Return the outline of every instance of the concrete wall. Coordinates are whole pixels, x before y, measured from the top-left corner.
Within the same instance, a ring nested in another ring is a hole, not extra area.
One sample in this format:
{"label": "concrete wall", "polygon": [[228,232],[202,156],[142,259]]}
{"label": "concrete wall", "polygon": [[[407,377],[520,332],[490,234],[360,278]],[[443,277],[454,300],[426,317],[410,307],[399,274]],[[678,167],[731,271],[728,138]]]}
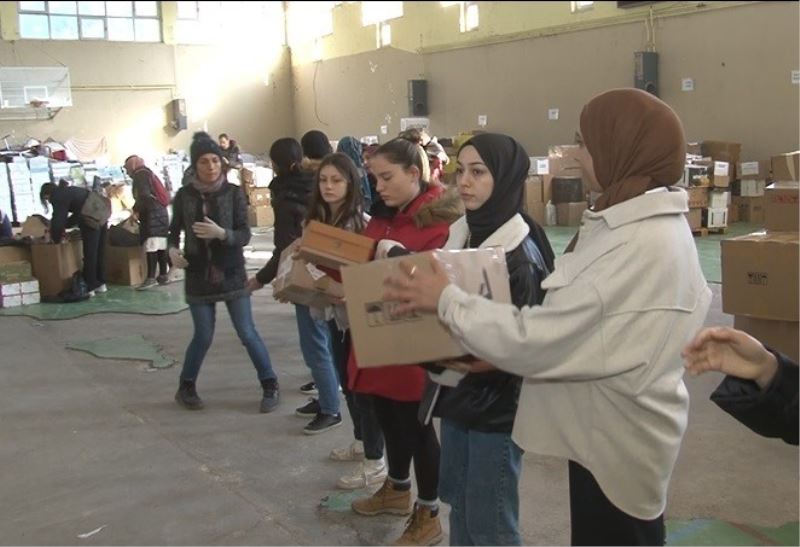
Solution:
{"label": "concrete wall", "polygon": [[[488,130],[506,132],[518,138],[532,154],[545,154],[548,145],[572,141],[581,107],[594,94],[606,89],[633,85],[633,51],[642,50],[647,38],[643,16],[638,21],[508,41],[470,47],[434,47],[417,54],[388,48],[306,64],[293,52],[296,124],[298,133],[317,126],[335,137],[344,134],[378,134],[380,125],[388,124],[389,137],[399,132],[399,118],[408,115],[406,80],[423,77],[429,81],[430,118],[435,134],[448,135],[476,128],[478,114],[488,115]],[[676,16],[655,17],[655,43],[660,56],[661,97],[675,108],[684,122],[688,138],[742,141],[746,158],[759,159],[772,154],[798,148],[798,86],[791,84],[791,70],[798,70],[798,3],[760,2]],[[694,92],[681,92],[681,78],[695,78]],[[325,126],[314,117],[313,77],[316,70],[316,108]],[[559,108],[560,119],[548,121],[548,108]]]}

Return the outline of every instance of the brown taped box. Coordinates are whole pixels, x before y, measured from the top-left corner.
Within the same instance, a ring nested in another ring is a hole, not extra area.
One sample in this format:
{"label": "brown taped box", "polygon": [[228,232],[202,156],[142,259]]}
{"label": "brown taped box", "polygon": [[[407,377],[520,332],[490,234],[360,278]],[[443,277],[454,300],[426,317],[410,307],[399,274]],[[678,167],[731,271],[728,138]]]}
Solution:
{"label": "brown taped box", "polygon": [[733,164],[728,162],[715,160],[713,167],[712,186],[719,188],[728,188],[731,182],[734,178],[733,171],[734,173]]}
{"label": "brown taped box", "polygon": [[570,145],[558,145],[550,146],[548,154],[549,162],[549,176],[553,176],[568,175],[581,176],[581,167],[576,158],[576,155],[580,149],[579,145],[574,144]]}
{"label": "brown taped box", "polygon": [[546,226],[546,205],[543,203],[530,203],[528,209],[527,214],[532,218],[541,226]]}
{"label": "brown taped box", "polygon": [[767,180],[770,178],[771,166],[771,160],[763,160],[759,161],[743,162],[738,165],[737,171],[740,180]]}
{"label": "brown taped box", "polygon": [[251,227],[268,227],[274,225],[274,212],[272,207],[269,205],[254,206],[252,205],[248,207],[248,222]]}
{"label": "brown taped box", "polygon": [[273,283],[273,294],[275,298],[289,301],[296,304],[320,308],[333,304],[336,300],[344,297],[343,286],[314,266],[292,256],[299,244],[297,240],[281,253],[278,272]]}
{"label": "brown taped box", "polygon": [[698,155],[702,155],[701,143],[697,142],[687,142],[687,154]]}
{"label": "brown taped box", "polygon": [[760,341],[764,345],[781,352],[794,361],[798,363],[800,340],[800,326],[799,322],[779,321],[736,315],[734,319],[734,328],[744,331]]}
{"label": "brown taped box", "polygon": [[737,221],[752,223],[763,225],[764,221],[764,196],[753,197],[743,196],[733,196],[731,204],[736,216]]}
{"label": "brown taped box", "polygon": [[797,232],[800,225],[800,184],[788,182],[772,184],[765,189],[764,200],[764,225],[767,230],[779,232],[784,231]]}
{"label": "brown taped box", "polygon": [[543,180],[542,176],[532,175],[534,176],[528,176],[525,183],[524,197],[525,209],[529,214],[532,209],[534,209],[536,204],[543,203]]}
{"label": "brown taped box", "polygon": [[71,286],[71,278],[76,271],[82,270],[82,243],[79,239],[57,244],[51,243],[39,243],[31,246],[31,261],[34,277],[39,280],[41,297],[54,296]]}
{"label": "brown taped box", "polygon": [[721,241],[722,268],[722,308],[725,313],[736,315],[745,315],[766,319],[785,321],[798,321],[798,251],[800,244],[797,233],[785,232],[758,232]]}
{"label": "brown taped box", "polygon": [[685,189],[688,195],[688,208],[701,208],[708,207],[709,201],[709,192],[712,187],[706,187],[701,186],[697,187],[689,187]]}
{"label": "brown taped box", "polygon": [[251,206],[261,206],[270,205],[270,190],[267,188],[258,188],[254,187],[249,190],[248,194],[249,196],[249,202]]}
{"label": "brown taped box", "polygon": [[557,225],[562,226],[578,226],[580,225],[583,213],[588,207],[587,202],[574,202],[572,203],[564,203],[556,204],[556,211]]}
{"label": "brown taped box", "polygon": [[731,163],[729,175],[730,180],[737,180],[736,166],[740,163],[741,149],[741,143],[708,140],[702,142],[701,147],[702,156],[710,157],[715,161]]}
{"label": "brown taped box", "polygon": [[147,275],[147,271],[145,254],[142,247],[138,246],[130,247],[120,247],[107,245],[105,250],[106,270],[106,280],[111,284],[127,286],[137,286],[143,283]]}
{"label": "brown taped box", "polygon": [[771,159],[772,179],[776,181],[796,181],[800,180],[800,151],[796,151],[790,153],[773,156]]}
{"label": "brown taped box", "polygon": [[358,366],[362,368],[401,364],[412,364],[456,358],[465,355],[465,351],[438,319],[437,315],[428,313],[394,316],[395,303],[382,301],[385,277],[398,271],[400,261],[423,271],[430,271],[431,255],[441,261],[452,282],[470,294],[479,294],[494,301],[510,303],[510,286],[504,251],[500,248],[451,251],[437,250],[341,268],[354,351]]}
{"label": "brown taped box", "polygon": [[733,200],[735,199],[735,195],[732,199],[732,203],[728,205],[728,220],[729,224],[735,223],[741,221],[739,214],[739,210],[738,207]]}
{"label": "brown taped box", "polygon": [[31,262],[31,252],[29,246],[3,245],[5,246],[0,246],[0,264],[4,264],[12,262]]}
{"label": "brown taped box", "polygon": [[687,220],[692,232],[699,231],[702,227],[702,208],[691,208],[687,214]]}
{"label": "brown taped box", "polygon": [[342,266],[368,262],[372,257],[375,241],[368,237],[357,234],[316,221],[311,221],[304,229],[299,248],[299,256],[308,262],[331,268],[338,269]]}

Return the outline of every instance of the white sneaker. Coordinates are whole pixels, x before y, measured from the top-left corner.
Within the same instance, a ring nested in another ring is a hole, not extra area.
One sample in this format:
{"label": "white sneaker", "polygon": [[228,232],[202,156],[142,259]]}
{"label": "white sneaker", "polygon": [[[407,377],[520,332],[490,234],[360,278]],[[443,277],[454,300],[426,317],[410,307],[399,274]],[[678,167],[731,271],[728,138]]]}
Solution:
{"label": "white sneaker", "polygon": [[99,294],[106,293],[108,290],[106,284],[102,284],[94,289],[95,292]]}
{"label": "white sneaker", "polygon": [[353,474],[342,476],[337,482],[337,487],[341,489],[352,490],[365,488],[384,483],[387,477],[388,471],[384,459],[382,458],[378,460],[365,460],[359,464],[358,468]]}
{"label": "white sneaker", "polygon": [[364,449],[362,441],[355,440],[348,447],[333,449],[330,454],[330,459],[337,461],[360,461],[364,459]]}

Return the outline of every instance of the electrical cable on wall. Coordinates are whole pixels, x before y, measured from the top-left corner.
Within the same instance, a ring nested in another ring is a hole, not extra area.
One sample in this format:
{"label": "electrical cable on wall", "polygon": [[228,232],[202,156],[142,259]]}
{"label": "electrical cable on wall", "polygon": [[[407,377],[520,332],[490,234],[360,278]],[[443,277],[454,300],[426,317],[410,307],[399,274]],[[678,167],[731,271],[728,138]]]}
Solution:
{"label": "electrical cable on wall", "polygon": [[312,89],[314,97],[314,110],[317,121],[326,126],[330,125],[319,118],[318,109],[317,92],[316,85],[317,75],[319,67],[322,61],[316,61],[315,66],[312,84]]}

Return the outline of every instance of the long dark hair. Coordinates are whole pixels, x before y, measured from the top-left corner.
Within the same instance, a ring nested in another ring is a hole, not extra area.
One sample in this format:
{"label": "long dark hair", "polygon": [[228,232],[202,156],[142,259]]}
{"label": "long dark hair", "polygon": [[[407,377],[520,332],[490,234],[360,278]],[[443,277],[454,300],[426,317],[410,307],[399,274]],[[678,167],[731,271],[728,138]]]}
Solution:
{"label": "long dark hair", "polygon": [[269,154],[274,172],[276,176],[286,176],[292,174],[300,173],[300,167],[303,157],[303,152],[299,142],[296,139],[289,137],[277,139],[270,148]]}
{"label": "long dark hair", "polygon": [[[362,233],[365,227],[363,212],[363,201],[360,186],[361,177],[354,163],[347,155],[340,153],[335,153],[325,156],[315,174],[311,200],[307,215],[306,221],[316,220],[339,228],[351,230],[357,233]],[[322,197],[320,189],[320,174],[323,168],[330,165],[334,167],[342,176],[346,180],[347,186],[344,202],[334,218],[329,205]]]}
{"label": "long dark hair", "polygon": [[424,168],[423,167],[423,158],[421,152],[421,147],[404,138],[395,138],[383,144],[375,151],[374,156],[380,155],[385,157],[390,164],[402,165],[404,169],[410,169],[413,165],[419,170],[420,176],[420,182],[423,192],[428,182],[423,179]]}
{"label": "long dark hair", "polygon": [[57,188],[56,184],[51,182],[47,182],[42,185],[40,189],[39,196],[40,202],[47,213],[49,210],[49,200],[52,195]]}

